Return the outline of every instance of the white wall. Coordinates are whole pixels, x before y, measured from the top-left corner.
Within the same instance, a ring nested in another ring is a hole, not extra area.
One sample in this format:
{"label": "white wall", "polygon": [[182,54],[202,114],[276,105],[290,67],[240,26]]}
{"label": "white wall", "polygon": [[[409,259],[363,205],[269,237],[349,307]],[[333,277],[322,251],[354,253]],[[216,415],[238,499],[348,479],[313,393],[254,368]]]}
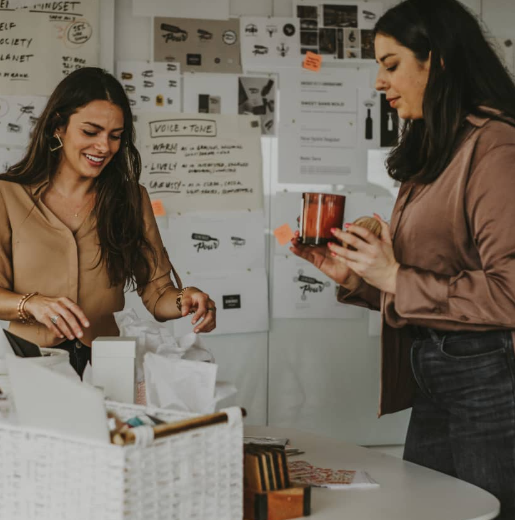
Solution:
{"label": "white wall", "polygon": [[[239,393],[231,402],[244,406],[249,412],[247,423],[291,426],[365,444],[394,444],[403,442],[409,411],[377,419],[376,415],[379,390],[379,338],[368,336],[367,317],[360,320],[271,320],[270,333],[203,337],[206,344],[213,351],[220,366],[221,376],[234,382],[239,389]],[[131,12],[132,0],[116,0],[115,44],[114,51],[115,59],[150,59],[150,24],[148,20],[133,18]],[[507,37],[514,36],[515,4],[514,0],[464,0],[463,2],[478,14],[482,14],[492,34]],[[277,180],[276,141],[266,137],[263,141],[265,204],[269,228],[270,208],[275,193],[285,190],[300,191],[294,186],[280,185]],[[292,16],[292,0],[231,0],[231,15]],[[386,9],[396,4],[397,0],[382,0]],[[135,302],[132,296],[127,304]]]}

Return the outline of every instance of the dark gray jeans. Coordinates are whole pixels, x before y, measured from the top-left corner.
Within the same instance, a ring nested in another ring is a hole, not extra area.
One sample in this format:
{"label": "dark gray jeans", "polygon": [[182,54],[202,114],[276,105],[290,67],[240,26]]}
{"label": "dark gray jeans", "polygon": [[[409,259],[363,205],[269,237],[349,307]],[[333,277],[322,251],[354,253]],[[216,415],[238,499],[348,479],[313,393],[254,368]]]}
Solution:
{"label": "dark gray jeans", "polygon": [[510,331],[446,333],[429,329],[421,329],[426,332],[414,342],[411,353],[412,369],[418,385],[405,445],[404,459],[464,480],[488,491],[501,501],[501,519],[515,519],[515,358]]}

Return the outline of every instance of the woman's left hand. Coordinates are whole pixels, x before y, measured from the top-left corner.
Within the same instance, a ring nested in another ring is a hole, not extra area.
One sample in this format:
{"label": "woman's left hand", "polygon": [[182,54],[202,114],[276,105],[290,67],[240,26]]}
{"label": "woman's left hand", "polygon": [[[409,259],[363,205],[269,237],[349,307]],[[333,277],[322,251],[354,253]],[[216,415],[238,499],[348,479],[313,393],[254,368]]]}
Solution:
{"label": "woman's left hand", "polygon": [[181,305],[181,312],[183,317],[191,313],[193,314],[191,322],[195,327],[194,332],[196,333],[212,331],[216,326],[216,306],[214,301],[205,293],[196,288],[192,287],[186,290],[182,298]]}
{"label": "woman's left hand", "polygon": [[355,249],[355,251],[341,246],[333,242],[328,245],[332,256],[344,263],[369,284],[385,292],[395,294],[397,272],[400,264],[395,260],[389,226],[375,213],[374,217],[381,223],[381,238],[377,238],[373,233],[364,227],[351,224],[345,224],[347,232],[337,229],[333,229],[334,236],[343,243],[347,244]]}

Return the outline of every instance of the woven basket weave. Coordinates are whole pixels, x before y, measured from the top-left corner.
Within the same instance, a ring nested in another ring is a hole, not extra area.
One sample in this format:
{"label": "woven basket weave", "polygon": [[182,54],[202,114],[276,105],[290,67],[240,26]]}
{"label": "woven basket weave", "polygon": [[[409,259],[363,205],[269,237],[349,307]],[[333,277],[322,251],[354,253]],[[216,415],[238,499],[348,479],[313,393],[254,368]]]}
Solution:
{"label": "woven basket weave", "polygon": [[[243,434],[240,408],[223,409],[228,418],[228,422],[191,430],[154,440],[147,446],[138,445],[118,446],[86,441],[44,431],[0,423],[0,519],[11,520],[224,520],[241,520],[243,514],[242,503],[242,454]],[[107,407],[125,420],[145,411],[170,422],[184,420],[194,415],[109,402]]]}

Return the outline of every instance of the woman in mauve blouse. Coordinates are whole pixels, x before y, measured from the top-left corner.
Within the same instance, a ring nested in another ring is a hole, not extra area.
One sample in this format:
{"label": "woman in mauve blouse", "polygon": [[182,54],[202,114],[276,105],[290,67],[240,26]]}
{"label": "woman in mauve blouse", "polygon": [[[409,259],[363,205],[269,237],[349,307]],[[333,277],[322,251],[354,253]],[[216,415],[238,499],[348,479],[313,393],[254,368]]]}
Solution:
{"label": "woman in mauve blouse", "polygon": [[[381,239],[362,227],[346,224],[346,232],[334,229],[335,241],[326,248],[302,246],[297,235],[290,249],[341,284],[338,300],[382,311],[382,359],[380,415],[412,407],[403,458],[462,479],[488,490],[501,500],[501,519],[515,518],[515,231],[515,84],[483,34],[476,18],[456,0],[407,0],[387,11],[375,25],[375,55],[379,66],[376,85],[405,123],[397,145],[386,162],[389,175],[402,183],[389,226],[376,215],[382,226]],[[355,249],[343,248],[338,241]]]}
{"label": "woman in mauve blouse", "polygon": [[[196,332],[209,332],[216,327],[216,306],[207,294],[194,287],[183,287],[170,262],[159,233],[148,194],[140,184],[141,160],[134,143],[134,127],[129,102],[122,86],[113,76],[99,68],[88,67],[74,71],[56,87],[36,125],[24,158],[0,176],[0,319],[9,321],[12,332],[43,347],[58,347],[67,350],[75,370],[81,375],[91,355],[91,342],[98,336],[119,335],[113,313],[124,309],[124,288],[135,286],[147,309],[160,321],[179,318],[191,313]],[[177,286],[170,280],[172,270]]]}

